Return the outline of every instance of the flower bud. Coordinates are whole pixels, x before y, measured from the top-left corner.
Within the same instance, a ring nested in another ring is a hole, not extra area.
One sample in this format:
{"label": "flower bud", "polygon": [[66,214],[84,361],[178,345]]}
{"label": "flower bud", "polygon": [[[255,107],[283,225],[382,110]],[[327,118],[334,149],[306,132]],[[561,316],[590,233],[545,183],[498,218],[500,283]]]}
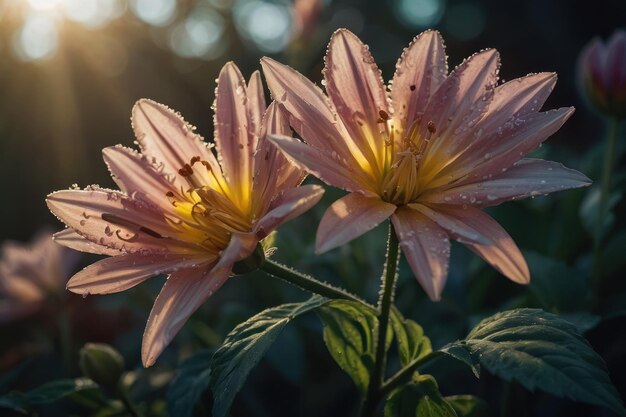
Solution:
{"label": "flower bud", "polygon": [[618,29],[605,45],[598,37],[594,39],[583,48],[578,61],[578,76],[580,87],[584,96],[596,110],[608,115],[626,118],[626,32]]}
{"label": "flower bud", "polygon": [[239,275],[251,272],[256,270],[264,263],[265,259],[265,252],[261,244],[257,244],[257,245],[253,253],[248,257],[237,262],[233,265],[232,272],[235,275]]}
{"label": "flower bud", "polygon": [[88,343],[81,349],[79,366],[84,374],[98,384],[106,388],[114,388],[119,381],[125,369],[124,360],[120,353],[110,346],[106,344],[94,343]]}

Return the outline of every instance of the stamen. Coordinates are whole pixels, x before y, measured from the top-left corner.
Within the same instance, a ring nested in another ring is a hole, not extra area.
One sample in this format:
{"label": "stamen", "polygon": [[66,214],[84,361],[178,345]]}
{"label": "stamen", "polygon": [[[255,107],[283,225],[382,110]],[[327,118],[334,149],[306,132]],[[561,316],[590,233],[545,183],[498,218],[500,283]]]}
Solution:
{"label": "stamen", "polygon": [[193,175],[193,170],[189,164],[185,164],[183,167],[184,168],[179,169],[178,172],[181,176],[186,177]]}

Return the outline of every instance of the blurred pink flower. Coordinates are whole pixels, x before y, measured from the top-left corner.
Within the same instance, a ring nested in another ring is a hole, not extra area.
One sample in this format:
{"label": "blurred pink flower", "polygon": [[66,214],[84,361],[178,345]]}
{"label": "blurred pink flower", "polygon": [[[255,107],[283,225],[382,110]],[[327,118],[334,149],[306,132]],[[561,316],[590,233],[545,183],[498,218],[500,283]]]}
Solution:
{"label": "blurred pink flower", "polygon": [[318,25],[320,15],[324,5],[324,0],[294,0],[292,9],[293,17],[293,28],[292,39],[308,39],[312,37],[316,30]]}
{"label": "blurred pink flower", "polygon": [[367,46],[348,30],[338,30],[331,39],[325,61],[324,82],[328,97],[310,81],[292,69],[269,58],[262,58],[262,66],[272,95],[289,114],[292,125],[306,143],[290,137],[274,135],[270,138],[289,158],[327,183],[351,192],[327,209],[317,232],[316,251],[323,252],[341,245],[363,234],[390,217],[405,255],[416,277],[431,299],[439,300],[447,275],[451,238],[464,244],[513,281],[520,283],[529,283],[529,271],[523,256],[511,238],[482,208],[497,205],[505,201],[588,185],[587,177],[558,163],[524,157],[558,129],[573,112],[573,107],[543,112],[539,110],[555,85],[556,75],[552,73],[532,74],[498,86],[499,57],[497,51],[490,48],[472,56],[448,74],[443,42],[438,32],[427,31],[416,37],[398,61],[389,94]]}
{"label": "blurred pink flower", "polygon": [[585,46],[579,57],[578,64],[578,72],[579,82],[585,96],[596,109],[604,113],[620,117],[626,117],[626,32],[618,29],[605,45],[599,38],[595,38]]}
{"label": "blurred pink flower", "polygon": [[48,206],[69,228],[55,236],[57,242],[78,250],[112,256],[91,265],[72,277],[66,286],[70,291],[82,294],[106,294],[126,290],[155,275],[170,274],[157,299],[149,316],[143,339],[142,359],[145,366],[151,366],[191,314],[229,278],[234,263],[250,256],[260,241],[281,224],[309,209],[322,197],[322,187],[312,185],[298,187],[304,176],[304,172],[289,163],[265,138],[268,133],[290,135],[290,129],[286,119],[274,103],[266,107],[260,75],[255,71],[247,85],[234,63],[227,63],[220,72],[216,91],[214,123],[217,159],[212,150],[177,113],[153,101],[141,100],[134,106],[132,122],[141,152],[120,146],[103,149],[104,158],[120,191],[89,187],[84,190],[59,191],[48,195]]}
{"label": "blurred pink flower", "polygon": [[13,241],[5,241],[1,247],[0,268],[0,325],[23,317],[38,312],[51,297],[58,296],[64,291],[65,283],[76,265],[78,258],[77,253],[60,246],[53,241],[51,232],[41,232],[33,240],[32,244],[24,244]]}

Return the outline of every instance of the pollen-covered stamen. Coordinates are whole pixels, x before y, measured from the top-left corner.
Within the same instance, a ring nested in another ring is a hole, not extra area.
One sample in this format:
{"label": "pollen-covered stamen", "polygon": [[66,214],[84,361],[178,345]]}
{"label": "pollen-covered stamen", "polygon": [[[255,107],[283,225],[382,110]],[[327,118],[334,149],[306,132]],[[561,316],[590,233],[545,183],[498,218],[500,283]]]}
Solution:
{"label": "pollen-covered stamen", "polygon": [[[420,131],[418,123],[413,124],[401,141],[399,145],[401,149],[393,156],[393,160],[382,183],[382,190],[381,195],[384,200],[396,204],[406,204],[416,200],[422,189],[422,185],[420,180],[419,171],[423,156],[428,144],[437,130],[434,121],[429,121],[427,125],[427,133],[425,137],[420,137],[419,132]],[[394,142],[392,137],[390,137],[389,144],[389,148],[393,149]]]}

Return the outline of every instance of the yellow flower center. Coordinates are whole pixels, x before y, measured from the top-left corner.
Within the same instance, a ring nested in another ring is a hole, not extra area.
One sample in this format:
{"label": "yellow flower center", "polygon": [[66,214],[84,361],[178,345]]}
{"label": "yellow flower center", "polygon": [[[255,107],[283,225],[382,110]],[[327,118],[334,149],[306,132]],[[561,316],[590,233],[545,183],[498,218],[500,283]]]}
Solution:
{"label": "yellow flower center", "polygon": [[399,205],[407,204],[415,201],[424,190],[427,183],[427,179],[431,177],[428,173],[424,172],[423,161],[424,152],[436,131],[435,122],[429,121],[427,125],[428,134],[424,137],[420,136],[418,123],[413,124],[402,138],[398,139],[394,137],[396,132],[391,125],[389,130],[391,133],[389,139],[385,143],[387,157],[380,186],[379,193],[384,201]]}
{"label": "yellow flower center", "polygon": [[[230,240],[230,235],[234,232],[245,232],[250,230],[254,221],[252,214],[250,192],[243,193],[238,189],[232,189],[220,173],[216,173],[209,162],[202,160],[198,157],[194,157],[177,172],[190,184],[188,189],[181,189],[178,195],[170,191],[166,195],[170,202],[176,209],[177,219],[168,219],[178,236],[186,241],[190,241],[200,245],[212,252],[218,252],[226,248]],[[249,190],[251,186],[246,183],[245,189]]]}

